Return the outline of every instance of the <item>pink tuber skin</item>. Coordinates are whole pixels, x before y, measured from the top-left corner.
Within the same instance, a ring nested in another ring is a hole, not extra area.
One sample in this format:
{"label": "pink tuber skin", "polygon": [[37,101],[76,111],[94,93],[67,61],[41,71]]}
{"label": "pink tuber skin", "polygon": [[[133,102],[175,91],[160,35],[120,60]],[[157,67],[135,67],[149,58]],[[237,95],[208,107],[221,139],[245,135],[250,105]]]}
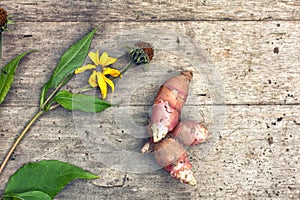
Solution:
{"label": "pink tuber skin", "polygon": [[[209,137],[208,128],[207,130],[206,126],[201,123],[191,120],[181,120],[172,131],[168,133],[167,137],[175,138],[177,140],[181,143],[187,146],[192,146],[205,142]],[[143,153],[147,153],[153,151],[154,147],[155,144],[151,141],[149,141],[142,147],[141,152]]]}
{"label": "pink tuber skin", "polygon": [[171,138],[165,138],[155,145],[154,154],[154,156],[158,164],[171,174],[170,175],[176,179],[180,180],[181,182],[186,183],[192,185],[196,185],[196,181],[192,172],[191,169],[192,166],[188,159],[188,155],[186,151],[175,139]]}
{"label": "pink tuber skin", "polygon": [[154,105],[152,107],[151,111],[150,122],[147,128],[147,133],[151,136],[154,143],[156,143],[163,139],[167,134],[168,132],[172,131],[179,121],[182,108],[187,98],[188,93],[189,89],[189,85],[193,75],[191,71],[185,71],[179,75],[171,78],[164,83],[161,87],[154,101]]}
{"label": "pink tuber skin", "polygon": [[146,153],[152,151],[154,152],[154,156],[158,164],[171,174],[172,177],[190,185],[196,185],[196,181],[191,170],[192,166],[189,161],[187,152],[183,147],[183,145],[190,146],[199,144],[205,141],[208,137],[208,129],[203,124],[190,120],[186,120],[179,122],[181,111],[186,101],[189,89],[189,85],[193,75],[191,71],[185,71],[179,75],[171,78],[162,85],[155,99],[154,104],[152,107],[150,117],[150,122],[146,128],[147,132],[151,137],[151,141],[147,142],[141,149],[142,153]]}
{"label": "pink tuber skin", "polygon": [[190,120],[181,120],[174,129],[169,133],[171,137],[173,137],[177,139],[185,145],[190,146],[196,145],[201,143],[205,141],[208,137],[208,130],[203,124]]}

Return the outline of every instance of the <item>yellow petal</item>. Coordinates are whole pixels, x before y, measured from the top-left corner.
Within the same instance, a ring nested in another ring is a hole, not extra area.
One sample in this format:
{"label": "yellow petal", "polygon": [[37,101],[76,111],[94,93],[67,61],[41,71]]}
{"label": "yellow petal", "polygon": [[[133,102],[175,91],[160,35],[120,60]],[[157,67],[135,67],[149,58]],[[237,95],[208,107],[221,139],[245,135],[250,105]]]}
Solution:
{"label": "yellow petal", "polygon": [[116,62],[117,60],[117,58],[110,57],[109,56],[105,65],[106,66],[110,65]]}
{"label": "yellow petal", "polygon": [[89,52],[88,56],[89,56],[92,61],[93,61],[95,65],[99,65],[100,64],[99,59],[99,53],[98,50],[95,54],[95,52]]}
{"label": "yellow petal", "polygon": [[104,75],[103,77],[104,79],[107,84],[112,88],[112,92],[114,92],[114,85],[113,81],[112,81],[106,77]]}
{"label": "yellow petal", "polygon": [[103,66],[103,67],[107,65],[106,64],[108,59],[108,53],[107,52],[103,52],[100,58],[100,60],[99,64]]}
{"label": "yellow petal", "polygon": [[101,75],[101,72],[97,72],[98,85],[99,85],[101,92],[103,100],[104,99],[106,98],[107,92],[107,85],[103,77],[104,77],[102,73]]}
{"label": "yellow petal", "polygon": [[89,79],[89,81],[88,81],[91,86],[94,87],[98,86],[97,81],[97,72],[94,70]]}
{"label": "yellow petal", "polygon": [[96,68],[96,66],[91,64],[87,64],[87,65],[81,67],[75,70],[75,74],[78,74],[83,72],[87,70]]}
{"label": "yellow petal", "polygon": [[103,71],[103,75],[109,75],[115,77],[119,76],[121,74],[119,70],[114,69],[110,68],[104,68]]}

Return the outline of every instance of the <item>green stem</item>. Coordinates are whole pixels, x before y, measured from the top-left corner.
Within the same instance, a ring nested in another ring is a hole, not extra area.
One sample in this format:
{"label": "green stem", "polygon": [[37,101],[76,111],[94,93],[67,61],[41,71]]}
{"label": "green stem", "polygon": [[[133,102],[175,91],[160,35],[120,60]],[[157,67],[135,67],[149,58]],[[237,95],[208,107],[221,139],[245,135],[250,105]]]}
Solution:
{"label": "green stem", "polygon": [[[16,140],[11,147],[0,166],[0,176],[1,174],[8,162],[12,154],[18,145],[26,134],[37,119],[43,114],[47,112],[45,109],[48,103],[51,102],[51,101],[54,96],[60,89],[64,84],[64,81],[68,79],[70,77],[65,77],[59,85],[55,89],[46,100],[43,104],[40,109],[33,117],[17,138]],[[51,106],[49,110],[51,110],[59,106],[59,104],[55,104],[57,105]]]}
{"label": "green stem", "polygon": [[[16,140],[11,147],[0,166],[0,176],[11,156],[14,151],[25,135],[29,130],[36,120],[43,114],[47,112],[45,109],[45,108],[50,101],[51,103],[51,101],[54,96],[60,89],[63,85],[64,81],[69,77],[64,78],[62,81],[58,86],[50,95],[43,104],[40,109],[33,117],[29,122],[27,125],[20,134]],[[59,106],[59,104],[55,104],[57,105],[51,106],[49,110],[51,110]]]}
{"label": "green stem", "polygon": [[6,155],[2,163],[1,162],[0,171],[0,175],[6,166],[12,154],[25,135],[37,119],[39,119],[40,116],[46,112],[42,110],[39,110],[39,112],[37,112],[29,122],[27,125],[20,134],[15,141]]}
{"label": "green stem", "polygon": [[135,64],[135,63],[131,61],[131,63],[130,61],[127,65],[120,73],[123,74],[131,67]]}
{"label": "green stem", "polygon": [[60,104],[54,104],[56,105],[52,105],[49,109],[49,111],[54,109],[60,106]]}
{"label": "green stem", "polygon": [[0,68],[2,65],[2,32],[0,32]]}
{"label": "green stem", "polygon": [[94,89],[89,85],[87,85],[83,87],[79,90],[74,93],[78,93],[76,94],[80,93]]}
{"label": "green stem", "polygon": [[55,89],[45,101],[42,105],[41,108],[43,110],[44,110],[46,105],[51,101],[54,96],[61,88],[64,84],[65,82],[69,77],[70,76],[66,76]]}
{"label": "green stem", "polygon": [[50,95],[45,101],[41,107],[41,109],[44,109],[48,102],[49,103],[51,101],[54,96],[59,90],[61,87],[60,85],[60,87],[58,86]]}

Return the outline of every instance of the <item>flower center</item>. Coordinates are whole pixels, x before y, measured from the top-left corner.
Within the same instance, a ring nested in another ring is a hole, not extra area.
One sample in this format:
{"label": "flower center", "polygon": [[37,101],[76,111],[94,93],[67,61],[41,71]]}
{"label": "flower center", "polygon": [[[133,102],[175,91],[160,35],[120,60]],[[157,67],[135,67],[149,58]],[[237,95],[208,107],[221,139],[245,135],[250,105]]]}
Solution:
{"label": "flower center", "polygon": [[103,73],[103,67],[101,65],[97,65],[96,67],[96,71]]}

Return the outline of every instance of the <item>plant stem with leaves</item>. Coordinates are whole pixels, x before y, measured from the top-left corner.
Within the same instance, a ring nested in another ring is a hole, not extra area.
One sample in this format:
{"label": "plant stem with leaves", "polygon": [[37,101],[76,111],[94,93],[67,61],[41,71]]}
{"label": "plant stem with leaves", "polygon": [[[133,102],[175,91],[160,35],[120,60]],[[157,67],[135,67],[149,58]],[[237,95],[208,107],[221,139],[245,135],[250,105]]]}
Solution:
{"label": "plant stem with leaves", "polygon": [[[112,106],[111,104],[94,96],[76,93],[74,94],[65,90],[60,89],[73,77],[75,70],[82,66],[88,53],[93,37],[97,29],[95,29],[78,41],[65,52],[61,57],[61,58],[48,82],[46,82],[42,88],[40,99],[40,106],[38,111],[31,119],[17,138],[3,160],[0,167],[0,176],[14,151],[31,127],[43,114],[60,106],[69,110],[75,110],[85,112],[100,112]],[[121,72],[121,74],[125,73],[129,68],[136,64],[144,64],[149,63],[153,55],[153,49],[150,49],[152,54],[149,60],[149,57],[142,48],[130,49],[129,56],[131,60],[125,68]],[[7,65],[4,69],[10,73],[15,72],[9,69],[14,65],[14,70],[22,57],[26,55],[28,51],[20,55]],[[9,89],[7,85],[11,84],[12,80],[3,83],[0,78],[0,88],[6,88],[6,93]],[[0,75],[6,77],[7,74],[1,73]],[[0,103],[2,98],[0,92]],[[52,93],[48,91],[52,89]]]}
{"label": "plant stem with leaves", "polygon": [[[40,107],[38,111],[32,118],[24,128],[8,151],[1,164],[0,169],[0,176],[14,151],[26,134],[35,122],[44,114],[60,105],[65,108],[71,110],[78,110],[86,112],[100,112],[105,109],[111,106],[108,102],[98,99],[93,96],[89,96],[81,94],[74,94],[60,89],[71,79],[73,75],[75,70],[83,64],[87,55],[93,37],[97,29],[95,29],[92,31],[72,46],[63,54],[52,75],[49,81],[43,86],[41,95],[40,100]],[[2,74],[6,78],[8,71],[12,65],[16,68],[15,65],[19,62],[22,57],[29,52],[25,52],[18,57],[12,61],[4,69],[6,73]],[[11,84],[12,80],[1,82],[2,78],[0,81],[0,89],[5,88],[9,89],[8,85]],[[85,107],[85,103],[86,104],[94,105],[93,109]],[[54,90],[48,95],[50,89]],[[1,101],[1,94],[0,99]]]}

